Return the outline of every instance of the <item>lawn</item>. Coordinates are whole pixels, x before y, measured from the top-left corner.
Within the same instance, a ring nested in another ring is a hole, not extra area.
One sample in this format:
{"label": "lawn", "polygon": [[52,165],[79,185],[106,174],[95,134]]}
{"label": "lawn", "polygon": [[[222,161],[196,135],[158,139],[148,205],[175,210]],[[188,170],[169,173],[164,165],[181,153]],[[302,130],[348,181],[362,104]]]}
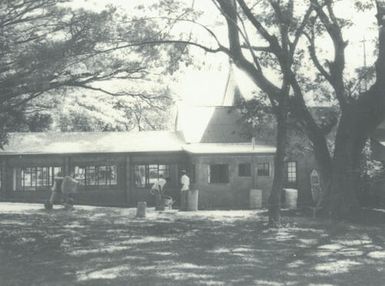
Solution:
{"label": "lawn", "polygon": [[385,229],[383,223],[357,224],[319,220],[293,215],[284,217],[284,225],[279,231],[266,228],[267,214],[262,211],[239,211],[159,212],[149,209],[145,219],[135,219],[135,209],[107,208],[77,206],[74,211],[56,210],[47,213],[40,205],[0,203],[0,285],[160,285],[385,285]]}

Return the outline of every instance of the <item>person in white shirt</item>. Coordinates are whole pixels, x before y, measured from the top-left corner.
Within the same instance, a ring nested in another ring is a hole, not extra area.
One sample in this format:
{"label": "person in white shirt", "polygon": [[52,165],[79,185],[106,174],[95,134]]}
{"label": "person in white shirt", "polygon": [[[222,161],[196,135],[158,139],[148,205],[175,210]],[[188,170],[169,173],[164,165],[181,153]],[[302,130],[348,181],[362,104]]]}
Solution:
{"label": "person in white shirt", "polygon": [[160,192],[158,193],[163,194],[163,190],[166,183],[167,183],[166,179],[164,179],[163,175],[160,175],[158,180],[152,185],[151,190],[154,192]]}
{"label": "person in white shirt", "polygon": [[182,184],[181,191],[181,204],[180,208],[182,211],[187,210],[187,201],[188,191],[190,187],[190,179],[187,175],[187,174],[186,170],[182,170],[182,175],[180,180],[181,186]]}

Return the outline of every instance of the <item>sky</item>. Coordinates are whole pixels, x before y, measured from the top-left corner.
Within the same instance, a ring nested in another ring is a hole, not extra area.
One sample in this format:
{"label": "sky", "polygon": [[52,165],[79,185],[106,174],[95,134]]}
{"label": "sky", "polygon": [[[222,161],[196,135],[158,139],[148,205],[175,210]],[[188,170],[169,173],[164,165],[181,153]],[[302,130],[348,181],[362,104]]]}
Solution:
{"label": "sky", "polygon": [[[196,48],[192,48],[191,52],[203,65],[200,67],[190,66],[181,70],[176,73],[169,84],[171,89],[175,95],[175,99],[179,102],[197,105],[213,105],[218,104],[222,100],[229,69],[228,59],[223,55],[206,55]],[[354,24],[351,28],[345,31],[344,37],[349,43],[346,52],[347,72],[352,74],[355,68],[362,66],[364,61],[363,40],[365,40],[366,50],[366,60],[368,65],[373,63],[374,40],[377,32],[372,25],[375,20],[373,12],[362,12],[358,13],[354,8],[354,1],[349,1],[345,0],[337,4],[335,11],[338,16],[351,19]],[[214,28],[221,41],[226,42],[226,30],[225,25],[217,25],[219,20],[224,20],[219,15],[217,10],[210,0],[185,0],[189,5],[194,1],[194,7],[204,12],[199,19],[199,22],[212,28]],[[100,10],[107,4],[111,4],[119,7],[125,11],[130,13],[134,7],[141,3],[146,5],[159,2],[155,0],[138,0],[134,1],[120,0],[79,0],[74,3],[79,7],[85,7],[95,10]],[[234,71],[236,80],[244,97],[250,97],[252,91],[255,87],[251,80],[242,72],[235,68]],[[208,44],[211,42],[206,32],[201,29],[189,27],[184,23],[180,26],[175,28],[175,33],[188,29],[198,36],[200,43]],[[334,56],[331,52],[332,48],[330,41],[321,39],[318,44],[325,50],[325,54],[329,54],[328,58]],[[274,74],[269,75],[274,81]]]}

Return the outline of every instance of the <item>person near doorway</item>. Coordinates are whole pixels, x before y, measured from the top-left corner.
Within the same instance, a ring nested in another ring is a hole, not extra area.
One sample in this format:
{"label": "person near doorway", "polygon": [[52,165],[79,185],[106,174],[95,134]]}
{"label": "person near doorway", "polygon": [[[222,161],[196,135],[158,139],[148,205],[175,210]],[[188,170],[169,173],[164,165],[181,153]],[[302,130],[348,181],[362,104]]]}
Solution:
{"label": "person near doorway", "polygon": [[53,185],[52,185],[50,198],[45,203],[45,208],[49,210],[52,209],[53,205],[56,203],[60,203],[62,199],[62,185],[64,178],[64,177],[61,172],[58,172],[55,176]]}
{"label": "person near doorway", "polygon": [[152,185],[150,193],[151,192],[155,197],[155,203],[156,209],[161,209],[162,200],[164,192],[164,188],[167,182],[163,175],[160,175],[157,181]]}
{"label": "person near doorway", "polygon": [[190,179],[187,174],[186,170],[182,170],[182,175],[180,180],[181,186],[181,203],[180,210],[184,211],[187,210],[187,201],[188,193],[190,186]]}

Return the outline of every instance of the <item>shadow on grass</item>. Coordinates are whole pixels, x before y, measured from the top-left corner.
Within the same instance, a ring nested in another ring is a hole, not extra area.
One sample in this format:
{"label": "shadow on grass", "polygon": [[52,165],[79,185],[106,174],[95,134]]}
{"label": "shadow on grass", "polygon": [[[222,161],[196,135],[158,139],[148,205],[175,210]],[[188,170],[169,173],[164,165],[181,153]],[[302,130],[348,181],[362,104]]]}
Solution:
{"label": "shadow on grass", "polygon": [[266,216],[259,214],[233,219],[213,219],[203,216],[187,217],[172,213],[140,220],[134,218],[132,213],[123,213],[118,209],[97,209],[68,212],[60,211],[49,213],[42,211],[25,214],[0,214],[0,277],[3,285],[383,285],[385,264],[384,231],[381,227],[319,221],[301,217],[286,217],[284,227],[278,230],[270,230],[265,227]]}

